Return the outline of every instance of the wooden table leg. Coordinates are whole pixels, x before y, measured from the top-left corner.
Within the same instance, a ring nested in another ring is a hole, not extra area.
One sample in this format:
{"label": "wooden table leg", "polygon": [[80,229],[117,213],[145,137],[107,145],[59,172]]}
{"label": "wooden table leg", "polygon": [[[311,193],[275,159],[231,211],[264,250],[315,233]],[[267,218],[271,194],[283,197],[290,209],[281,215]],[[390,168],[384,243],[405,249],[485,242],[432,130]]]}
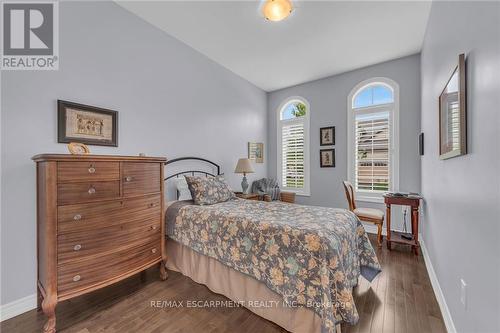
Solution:
{"label": "wooden table leg", "polygon": [[412,228],[413,238],[415,243],[414,250],[415,255],[418,255],[419,251],[418,233],[419,213],[418,207],[412,207]]}
{"label": "wooden table leg", "polygon": [[391,237],[390,225],[391,223],[391,208],[390,204],[386,204],[386,232],[387,230],[386,241],[387,247],[390,251],[391,249],[391,241],[390,243]]}

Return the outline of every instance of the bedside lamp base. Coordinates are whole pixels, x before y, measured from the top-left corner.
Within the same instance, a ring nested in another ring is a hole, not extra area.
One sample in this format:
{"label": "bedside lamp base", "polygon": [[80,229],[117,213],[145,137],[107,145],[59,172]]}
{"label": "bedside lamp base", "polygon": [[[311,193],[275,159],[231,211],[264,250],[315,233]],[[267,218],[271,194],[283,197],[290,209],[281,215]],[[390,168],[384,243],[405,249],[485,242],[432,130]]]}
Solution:
{"label": "bedside lamp base", "polygon": [[247,181],[246,175],[244,174],[241,184],[242,189],[242,193],[244,193],[245,194],[247,190],[249,185]]}

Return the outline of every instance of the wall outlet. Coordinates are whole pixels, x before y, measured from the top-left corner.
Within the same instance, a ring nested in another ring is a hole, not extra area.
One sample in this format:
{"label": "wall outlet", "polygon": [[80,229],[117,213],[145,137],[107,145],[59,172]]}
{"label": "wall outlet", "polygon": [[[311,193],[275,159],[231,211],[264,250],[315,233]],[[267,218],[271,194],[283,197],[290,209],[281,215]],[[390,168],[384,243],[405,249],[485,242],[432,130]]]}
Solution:
{"label": "wall outlet", "polygon": [[460,279],[460,288],[461,286],[460,295],[460,300],[462,304],[464,309],[466,309],[466,298],[467,286],[466,282],[462,279]]}

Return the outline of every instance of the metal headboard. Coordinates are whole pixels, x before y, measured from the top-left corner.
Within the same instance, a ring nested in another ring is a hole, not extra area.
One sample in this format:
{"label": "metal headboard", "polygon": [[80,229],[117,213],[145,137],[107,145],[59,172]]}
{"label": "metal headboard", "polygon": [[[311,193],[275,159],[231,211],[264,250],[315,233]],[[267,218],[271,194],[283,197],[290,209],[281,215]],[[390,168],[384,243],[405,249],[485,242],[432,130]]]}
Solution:
{"label": "metal headboard", "polygon": [[204,162],[212,165],[217,168],[217,173],[216,175],[209,172],[198,170],[190,170],[177,173],[169,176],[164,179],[166,181],[172,178],[181,176],[182,175],[190,174],[194,176],[196,174],[204,174],[206,177],[211,176],[216,177],[214,176],[221,175],[220,170],[220,166],[217,164],[209,160],[203,158],[195,157],[179,157],[181,158],[177,158],[170,160],[169,160],[164,164],[168,165],[177,162],[189,160],[195,160]]}

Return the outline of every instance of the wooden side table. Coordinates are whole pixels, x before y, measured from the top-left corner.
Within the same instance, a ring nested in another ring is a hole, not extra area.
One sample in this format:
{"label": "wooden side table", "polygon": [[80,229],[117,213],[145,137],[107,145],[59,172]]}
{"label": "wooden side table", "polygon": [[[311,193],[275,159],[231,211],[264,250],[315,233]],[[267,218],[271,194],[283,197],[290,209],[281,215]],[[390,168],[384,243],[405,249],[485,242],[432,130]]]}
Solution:
{"label": "wooden side table", "polygon": [[239,198],[250,200],[260,201],[262,200],[260,195],[255,193],[249,193],[235,192],[235,195]]}
{"label": "wooden side table", "polygon": [[[387,235],[386,240],[388,249],[391,250],[391,243],[398,243],[410,245],[415,254],[418,255],[419,248],[418,235],[419,211],[420,201],[421,197],[413,196],[410,197],[406,196],[402,196],[384,195],[384,201],[386,205],[386,221]],[[404,233],[391,230],[391,205],[403,205],[411,207],[411,221],[412,239],[410,240],[403,238]]]}

